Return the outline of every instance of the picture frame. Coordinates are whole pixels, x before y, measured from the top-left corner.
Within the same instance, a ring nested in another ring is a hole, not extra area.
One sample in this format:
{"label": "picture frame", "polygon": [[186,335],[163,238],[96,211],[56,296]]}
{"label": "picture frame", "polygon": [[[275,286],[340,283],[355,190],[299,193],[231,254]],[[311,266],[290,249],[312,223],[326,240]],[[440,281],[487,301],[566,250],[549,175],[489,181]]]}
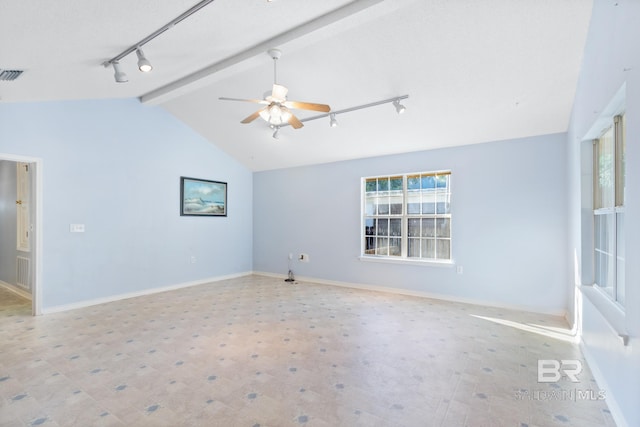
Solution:
{"label": "picture frame", "polygon": [[225,182],[186,177],[180,177],[180,216],[227,216],[227,183]]}

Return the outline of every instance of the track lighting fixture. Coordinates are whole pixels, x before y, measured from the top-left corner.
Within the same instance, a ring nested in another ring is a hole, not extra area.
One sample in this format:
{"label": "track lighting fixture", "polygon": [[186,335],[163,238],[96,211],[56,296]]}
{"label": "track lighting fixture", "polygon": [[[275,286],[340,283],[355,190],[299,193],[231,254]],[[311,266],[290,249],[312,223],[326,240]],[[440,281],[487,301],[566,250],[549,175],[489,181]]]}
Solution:
{"label": "track lighting fixture", "polygon": [[337,127],[338,125],[338,123],[336,119],[335,113],[330,113],[330,127]]}
{"label": "track lighting fixture", "polygon": [[404,113],[406,111],[406,107],[401,104],[400,103],[400,99],[398,98],[393,101],[393,104],[395,108],[397,113],[400,114]]}
{"label": "track lighting fixture", "polygon": [[137,61],[138,69],[142,72],[150,72],[153,68],[151,64],[145,56],[143,52],[139,47],[137,50],[136,48],[136,54],[138,58],[138,63]]}
{"label": "track lighting fixture", "polygon": [[110,64],[113,66],[114,72],[114,77],[116,82],[121,83],[128,82],[128,80],[127,76],[121,69],[120,65],[118,61],[115,61]]}
{"label": "track lighting fixture", "polygon": [[129,47],[114,57],[103,62],[102,65],[106,68],[113,66],[115,73],[116,82],[128,82],[126,74],[120,70],[119,65],[120,60],[135,51],[138,58],[138,67],[141,72],[150,72],[153,68],[151,64],[145,57],[141,47],[192,15],[213,2],[215,0],[202,0],[192,7],[157,30],[147,36],[135,44]]}
{"label": "track lighting fixture", "polygon": [[[300,122],[305,122],[313,120],[321,119],[326,117],[330,117],[330,127],[337,127],[338,123],[336,117],[337,115],[372,107],[388,103],[392,103],[394,106],[398,114],[402,113],[407,109],[399,101],[409,98],[409,95],[402,95],[396,97],[348,108],[331,111],[326,113],[300,119]],[[277,124],[272,121],[271,129],[276,128],[276,132],[274,132],[274,138],[277,138],[277,130],[282,127],[290,125],[286,120],[279,120]],[[273,113],[263,109],[259,114],[267,118],[271,118],[275,117]]]}

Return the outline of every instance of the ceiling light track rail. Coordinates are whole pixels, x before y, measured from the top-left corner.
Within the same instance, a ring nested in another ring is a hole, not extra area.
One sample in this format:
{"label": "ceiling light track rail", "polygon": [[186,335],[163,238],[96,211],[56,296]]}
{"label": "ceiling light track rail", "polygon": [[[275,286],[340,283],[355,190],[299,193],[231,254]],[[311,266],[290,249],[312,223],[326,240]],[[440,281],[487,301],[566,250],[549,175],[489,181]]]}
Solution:
{"label": "ceiling light track rail", "polygon": [[[373,107],[384,104],[391,103],[395,105],[393,106],[399,105],[401,109],[396,108],[396,112],[400,113],[404,111],[404,106],[398,103],[403,100],[409,98],[409,94],[395,97],[360,105],[339,110],[331,110],[330,112],[317,115],[305,118],[300,119],[300,122],[305,122],[320,119],[327,117],[331,117],[332,121],[332,127],[336,126],[335,122],[335,118],[338,114],[342,114],[359,110]],[[280,127],[288,126],[288,124],[282,124]]]}
{"label": "ceiling light track rail", "polygon": [[119,62],[123,58],[136,51],[149,42],[192,15],[196,13],[206,6],[216,0],[203,0],[198,3],[160,28],[139,41],[112,58],[102,63],[105,68]]}

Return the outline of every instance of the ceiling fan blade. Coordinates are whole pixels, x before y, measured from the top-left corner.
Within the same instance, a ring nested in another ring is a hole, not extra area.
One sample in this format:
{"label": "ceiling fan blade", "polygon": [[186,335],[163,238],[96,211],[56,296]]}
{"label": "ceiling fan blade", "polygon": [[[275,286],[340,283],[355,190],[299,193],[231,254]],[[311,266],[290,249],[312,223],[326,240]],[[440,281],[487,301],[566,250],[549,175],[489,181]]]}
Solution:
{"label": "ceiling fan blade", "polygon": [[282,102],[286,100],[286,96],[288,92],[288,89],[284,86],[277,84],[274,83],[272,91],[272,95],[273,100],[278,100],[276,101]]}
{"label": "ceiling fan blade", "polygon": [[255,112],[241,121],[241,123],[246,124],[250,123],[260,116],[260,113],[268,108],[269,107],[265,107],[265,108],[259,110]]}
{"label": "ceiling fan blade", "polygon": [[287,101],[282,104],[289,108],[318,111],[321,112],[330,112],[330,106],[325,104],[310,103],[306,102],[291,101]]}
{"label": "ceiling fan blade", "polygon": [[269,105],[269,101],[256,99],[245,99],[235,98],[223,97],[219,97],[219,100],[231,101],[235,101],[250,102],[257,103],[265,105]]}
{"label": "ceiling fan blade", "polygon": [[288,122],[294,129],[298,129],[304,126],[303,124],[295,115],[291,114],[288,120]]}

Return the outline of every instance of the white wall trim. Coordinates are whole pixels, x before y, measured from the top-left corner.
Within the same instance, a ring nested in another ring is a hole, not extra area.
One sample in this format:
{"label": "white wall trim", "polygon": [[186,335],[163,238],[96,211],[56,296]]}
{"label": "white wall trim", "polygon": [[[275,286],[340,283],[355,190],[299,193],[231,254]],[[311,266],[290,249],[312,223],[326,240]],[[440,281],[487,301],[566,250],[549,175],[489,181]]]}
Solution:
{"label": "white wall trim", "polygon": [[4,287],[5,288],[9,291],[14,293],[30,301],[32,300],[32,298],[31,294],[17,286],[11,284],[0,280],[0,286]]}
{"label": "white wall trim", "polygon": [[629,427],[629,425],[624,418],[624,414],[617,402],[614,395],[609,391],[613,390],[608,385],[605,377],[600,370],[596,361],[591,354],[588,349],[587,343],[585,343],[584,339],[581,339],[579,346],[581,351],[598,386],[601,390],[605,390],[606,394],[606,400],[607,406],[615,422],[618,427]]}
{"label": "white wall trim", "polygon": [[[435,294],[427,292],[410,290],[406,289],[356,283],[327,280],[318,278],[297,276],[296,282],[310,282],[320,284],[374,291],[426,298],[435,299],[444,301],[491,307],[550,315],[566,318],[567,310],[550,310],[546,311],[533,307],[520,305],[502,304],[489,301],[485,301],[468,298],[464,298],[440,294]],[[254,271],[252,274],[270,277],[286,279],[287,275],[264,272],[258,272]]]}
{"label": "white wall trim", "polygon": [[253,273],[249,271],[204,279],[176,284],[162,287],[148,289],[124,294],[120,294],[96,299],[82,301],[75,303],[50,307],[41,310],[43,314],[48,314],[61,312],[83,308],[122,300],[164,292],[195,286],[218,282],[225,280],[247,276]]}
{"label": "white wall trim", "polygon": [[32,254],[32,262],[34,262],[32,269],[33,274],[31,288],[32,314],[35,316],[42,314],[42,279],[43,257],[43,161],[41,158],[5,153],[0,153],[0,160],[6,160],[16,162],[22,162],[35,164],[35,201],[35,231]]}

